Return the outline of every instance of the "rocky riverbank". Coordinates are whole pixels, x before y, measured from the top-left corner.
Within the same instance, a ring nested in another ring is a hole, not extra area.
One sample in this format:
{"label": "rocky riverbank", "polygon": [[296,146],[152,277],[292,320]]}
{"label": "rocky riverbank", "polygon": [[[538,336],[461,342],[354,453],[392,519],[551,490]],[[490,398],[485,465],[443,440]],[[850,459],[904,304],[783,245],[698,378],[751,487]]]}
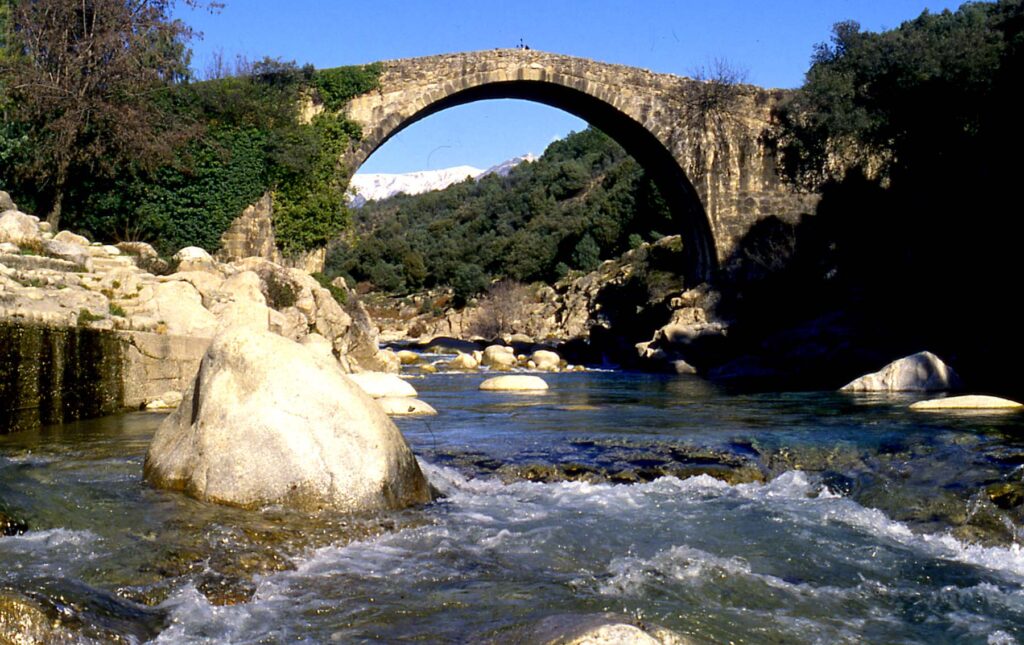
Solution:
{"label": "rocky riverbank", "polygon": [[[765,257],[744,258],[724,267],[711,283],[687,285],[678,274],[685,253],[679,236],[669,236],[630,251],[586,274],[570,275],[552,285],[501,285],[462,308],[454,308],[451,293],[435,292],[400,298],[367,297],[371,313],[381,326],[381,338],[396,347],[408,345],[422,349],[445,342],[450,349],[470,353],[495,343],[515,346],[517,355],[550,348],[572,364],[617,366],[633,370],[697,375],[744,390],[832,390],[901,357],[931,349],[962,371],[964,385],[1014,397],[1018,393],[1005,379],[993,380],[993,365],[963,352],[967,348],[940,334],[933,334],[912,312],[883,310],[836,287],[829,297],[800,299],[799,279],[773,274],[778,268],[762,266]],[[470,342],[456,346],[451,339]]]}
{"label": "rocky riverbank", "polygon": [[163,260],[150,245],[136,241],[104,246],[67,231],[52,231],[46,223],[17,209],[6,193],[0,193],[6,207],[0,214],[0,333],[4,337],[0,399],[3,403],[0,431],[111,413],[123,408],[174,406],[192,380],[205,349],[218,330],[247,315],[247,302],[268,306],[268,328],[276,334],[300,342],[325,344],[347,371],[398,371],[399,361],[393,352],[379,350],[376,328],[360,302],[341,282],[323,284],[306,272],[256,258],[220,263],[200,248],[188,247]]}

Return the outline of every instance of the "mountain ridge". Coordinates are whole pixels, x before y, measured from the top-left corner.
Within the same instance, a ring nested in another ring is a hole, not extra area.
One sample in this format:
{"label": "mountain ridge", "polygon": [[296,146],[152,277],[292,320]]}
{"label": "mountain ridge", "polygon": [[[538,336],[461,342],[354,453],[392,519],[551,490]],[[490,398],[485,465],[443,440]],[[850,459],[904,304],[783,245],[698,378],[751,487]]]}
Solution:
{"label": "mountain ridge", "polygon": [[350,190],[354,192],[350,198],[350,205],[357,208],[369,201],[375,201],[388,198],[400,193],[414,195],[446,188],[451,185],[470,179],[476,180],[491,174],[506,176],[513,168],[521,163],[534,161],[538,158],[529,152],[484,169],[480,169],[469,165],[461,165],[442,169],[417,171],[406,173],[358,173],[350,180]]}

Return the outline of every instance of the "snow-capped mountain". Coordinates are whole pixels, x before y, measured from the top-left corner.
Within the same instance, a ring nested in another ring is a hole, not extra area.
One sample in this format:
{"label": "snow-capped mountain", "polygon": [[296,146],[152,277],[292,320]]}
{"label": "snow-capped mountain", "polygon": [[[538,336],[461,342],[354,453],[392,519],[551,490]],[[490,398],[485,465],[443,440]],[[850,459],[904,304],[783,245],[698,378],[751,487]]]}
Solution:
{"label": "snow-capped mountain", "polygon": [[505,176],[517,165],[525,161],[534,161],[535,157],[530,153],[506,161],[484,170],[471,166],[465,165],[442,169],[421,171],[400,174],[380,173],[356,173],[350,181],[350,189],[354,194],[350,201],[351,206],[358,207],[369,201],[387,198],[399,193],[403,193],[412,195],[445,188],[450,185],[470,179],[476,179],[491,174]]}
{"label": "snow-capped mountain", "polygon": [[530,153],[512,158],[489,168],[476,178],[492,174],[496,174],[503,177],[507,176],[512,169],[521,163],[526,162],[531,162],[536,161],[537,157]]}

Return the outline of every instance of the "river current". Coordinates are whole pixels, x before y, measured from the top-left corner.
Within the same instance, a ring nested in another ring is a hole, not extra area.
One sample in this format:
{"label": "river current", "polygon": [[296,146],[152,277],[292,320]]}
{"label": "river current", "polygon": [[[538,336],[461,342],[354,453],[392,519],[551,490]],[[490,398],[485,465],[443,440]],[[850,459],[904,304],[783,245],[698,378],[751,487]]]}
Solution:
{"label": "river current", "polygon": [[551,389],[544,394],[480,393],[481,374],[436,374],[412,382],[439,416],[397,421],[442,499],[424,508],[373,518],[295,514],[277,507],[254,513],[200,503],[176,493],[153,490],[141,481],[143,455],[162,414],[137,413],[0,437],[0,507],[29,523],[29,532],[0,540],[0,591],[21,594],[69,624],[82,639],[167,643],[380,642],[499,642],[512,630],[552,615],[609,612],[671,628],[699,642],[770,643],[1024,643],[1024,553],[1021,549],[1024,447],[1024,414],[928,414],[907,410],[911,397],[855,397],[832,393],[742,394],[726,392],[696,378],[587,372],[545,375]]}

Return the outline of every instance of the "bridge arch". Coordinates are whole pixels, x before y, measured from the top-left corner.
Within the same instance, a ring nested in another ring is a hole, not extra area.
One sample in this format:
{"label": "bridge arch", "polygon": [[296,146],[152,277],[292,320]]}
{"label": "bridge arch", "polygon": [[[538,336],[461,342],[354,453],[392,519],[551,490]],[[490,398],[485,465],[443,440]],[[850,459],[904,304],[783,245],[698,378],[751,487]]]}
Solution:
{"label": "bridge arch", "polygon": [[686,264],[683,268],[685,276],[697,283],[706,279],[717,265],[714,240],[702,203],[693,186],[672,155],[658,139],[641,124],[601,99],[574,88],[547,81],[513,80],[489,82],[441,95],[410,116],[393,113],[371,132],[367,133],[351,161],[359,165],[395,135],[416,122],[447,109],[483,100],[502,99],[517,99],[537,102],[571,113],[603,131],[635,158],[658,188],[677,223],[677,232],[683,236]]}
{"label": "bridge arch", "polygon": [[691,284],[706,280],[729,255],[752,224],[764,216],[791,217],[810,210],[817,196],[807,199],[791,191],[781,180],[767,134],[771,124],[772,106],[782,97],[780,92],[748,86],[738,87],[727,118],[711,120],[693,118],[703,84],[687,78],[533,50],[492,50],[382,62],[379,88],[352,99],[344,108],[349,117],[362,127],[363,137],[346,155],[345,162],[353,172],[379,147],[409,125],[448,108],[488,99],[523,99],[548,105],[581,117],[613,138],[639,162],[660,190],[677,221],[687,258],[684,274]]}

